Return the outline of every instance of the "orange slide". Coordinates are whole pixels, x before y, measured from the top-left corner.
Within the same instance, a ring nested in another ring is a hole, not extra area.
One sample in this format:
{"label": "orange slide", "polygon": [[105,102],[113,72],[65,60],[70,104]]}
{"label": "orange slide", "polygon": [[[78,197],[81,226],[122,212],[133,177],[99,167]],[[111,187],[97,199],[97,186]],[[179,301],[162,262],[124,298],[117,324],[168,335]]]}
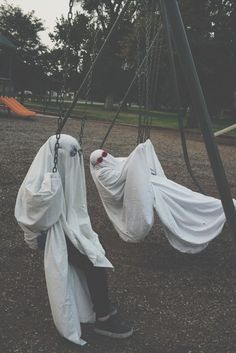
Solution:
{"label": "orange slide", "polygon": [[28,109],[18,102],[15,98],[11,97],[2,97],[1,95],[0,99],[0,103],[1,102],[5,105],[13,112],[20,116],[25,117],[32,117],[36,115],[36,113]]}

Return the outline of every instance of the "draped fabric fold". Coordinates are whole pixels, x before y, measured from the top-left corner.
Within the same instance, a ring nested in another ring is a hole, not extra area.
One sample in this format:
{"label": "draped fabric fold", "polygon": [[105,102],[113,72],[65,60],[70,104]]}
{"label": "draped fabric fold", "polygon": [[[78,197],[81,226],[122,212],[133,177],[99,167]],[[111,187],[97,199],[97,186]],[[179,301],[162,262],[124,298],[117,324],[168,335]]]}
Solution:
{"label": "draped fabric fold", "polygon": [[136,242],[142,240],[146,237],[153,225],[154,209],[161,220],[164,227],[165,234],[171,245],[180,251],[190,253],[196,253],[204,249],[210,241],[220,234],[225,222],[225,216],[221,201],[215,198],[197,193],[168,179],[165,174],[156,154],[151,141],[149,139],[144,143],[139,144],[131,154],[126,158],[116,158],[109,154],[101,160],[102,150],[97,150],[92,153],[90,157],[90,168],[93,179],[96,185],[103,204],[110,219],[121,238],[126,241]]}
{"label": "draped fabric fold", "polygon": [[[144,168],[149,157],[147,156],[148,152],[141,143],[130,155],[128,158],[115,158],[109,154],[104,158],[102,162],[97,164],[96,161],[103,152],[100,150],[95,151],[91,154],[90,161],[90,169],[104,206],[109,217],[117,231],[123,240],[132,242],[136,242],[144,239],[152,227],[154,219],[153,214],[153,207],[154,197],[151,184],[147,182],[150,173],[148,168]],[[153,163],[153,168],[159,168],[162,175],[162,170],[161,166],[155,164],[156,160],[150,160],[150,164]],[[147,148],[152,149],[151,144]]]}
{"label": "draped fabric fold", "polygon": [[94,266],[112,268],[110,261],[106,258],[104,249],[100,243],[97,234],[93,231],[87,209],[86,192],[83,158],[80,154],[80,146],[74,138],[68,135],[61,135],[59,144],[58,157],[58,170],[55,174],[51,172],[53,165],[55,140],[55,136],[50,137],[46,143],[39,150],[18,192],[15,208],[15,216],[24,233],[27,244],[35,250],[38,246],[38,240],[43,233],[47,233],[44,257],[44,262],[46,281],[50,304],[55,324],[61,335],[75,343],[82,345],[86,343],[81,338],[80,322],[90,322],[94,320],[93,308],[86,281],[83,273],[69,264],[65,237],[66,235],[77,249],[88,257]]}

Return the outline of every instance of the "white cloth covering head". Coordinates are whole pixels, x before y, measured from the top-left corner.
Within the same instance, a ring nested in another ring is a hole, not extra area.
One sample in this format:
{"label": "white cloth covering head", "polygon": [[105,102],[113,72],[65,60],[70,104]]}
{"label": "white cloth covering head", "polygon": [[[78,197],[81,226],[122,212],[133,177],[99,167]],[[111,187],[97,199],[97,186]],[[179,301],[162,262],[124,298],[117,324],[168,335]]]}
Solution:
{"label": "white cloth covering head", "polygon": [[30,246],[36,247],[37,243],[35,240],[42,231],[46,231],[61,218],[65,232],[75,246],[93,262],[95,266],[103,266],[106,264],[111,267],[105,258],[103,249],[98,239],[97,234],[93,231],[87,210],[86,189],[83,159],[78,141],[74,138],[68,135],[62,134],[59,143],[57,170],[56,174],[51,172],[54,165],[54,151],[56,140],[55,136],[50,137],[45,144],[41,147],[34,160],[22,184],[18,193],[15,209],[15,215],[17,220],[25,233],[25,238]]}
{"label": "white cloth covering head", "polygon": [[151,185],[145,182],[149,178],[147,168],[143,168],[146,158],[146,152],[141,144],[128,158],[116,158],[109,154],[101,160],[102,154],[102,150],[97,150],[92,153],[90,157],[90,168],[93,179],[96,185],[108,216],[119,234],[123,240],[131,242],[137,242],[144,239],[152,227],[154,218],[153,211],[153,194]]}
{"label": "white cloth covering head", "polygon": [[112,168],[113,166],[116,170],[118,162],[121,162],[125,159],[120,158],[116,158],[114,157],[106,151],[101,149],[100,149],[93,151],[90,156],[90,162],[96,169],[100,169],[106,167]]}
{"label": "white cloth covering head", "polygon": [[54,165],[54,152],[56,140],[55,136],[50,137],[38,152],[18,192],[15,208],[15,216],[25,235],[25,240],[31,248],[37,248],[37,238],[43,232],[47,232],[47,237],[44,258],[45,271],[48,293],[54,321],[60,333],[65,337],[75,343],[84,344],[80,337],[80,322],[87,322],[93,319],[92,305],[85,279],[82,273],[68,264],[67,250],[65,236],[67,236],[73,244],[82,254],[86,255],[95,266],[104,267],[113,267],[105,255],[105,252],[99,241],[98,236],[92,229],[87,209],[85,178],[83,160],[79,143],[72,136],[61,134],[59,142],[57,172],[53,174],[52,169]]}
{"label": "white cloth covering head", "polygon": [[101,150],[94,151],[91,155],[90,160],[90,170],[107,213],[117,231],[123,240],[130,241],[140,241],[146,236],[152,225],[153,213],[153,209],[155,209],[164,226],[165,234],[171,245],[180,251],[190,253],[196,253],[204,249],[210,241],[220,234],[225,222],[225,215],[220,200],[194,192],[170,180],[166,177],[156,154],[150,140],[145,141],[147,142],[138,145],[128,158],[124,159],[115,158],[109,154],[99,163],[99,158],[101,154]]}

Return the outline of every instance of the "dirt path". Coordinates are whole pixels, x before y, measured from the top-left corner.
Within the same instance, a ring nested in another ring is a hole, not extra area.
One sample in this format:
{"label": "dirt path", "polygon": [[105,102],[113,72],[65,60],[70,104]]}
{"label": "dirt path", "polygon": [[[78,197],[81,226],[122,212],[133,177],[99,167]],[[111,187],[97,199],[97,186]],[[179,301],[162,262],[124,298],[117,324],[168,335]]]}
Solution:
{"label": "dirt path", "polygon": [[[107,128],[107,124],[91,122],[86,125],[84,145],[86,163],[88,203],[93,226],[100,236],[109,257],[117,270],[110,275],[111,296],[126,318],[134,325],[135,333],[133,337],[124,341],[118,341],[93,335],[91,327],[84,327],[84,336],[89,344],[82,348],[71,344],[60,338],[54,327],[50,311],[45,284],[42,254],[29,250],[23,241],[23,235],[16,223],[13,214],[16,195],[22,181],[38,149],[56,129],[56,119],[36,118],[33,122],[20,119],[10,119],[1,117],[0,122],[1,135],[0,144],[1,158],[0,185],[1,214],[0,271],[1,294],[0,353],[71,353],[75,352],[98,353],[236,353],[236,287],[235,264],[236,252],[227,227],[219,238],[214,240],[205,251],[197,255],[185,255],[173,250],[164,237],[158,221],[145,242],[141,244],[127,244],[121,241],[108,220],[88,171],[88,157],[90,152],[98,147]],[[181,184],[194,188],[184,165],[179,137],[176,132],[153,130],[152,141],[168,177]],[[190,156],[195,173],[208,193],[217,197],[217,192],[203,144],[197,141],[188,141]],[[105,147],[116,156],[125,156],[135,147],[136,135],[136,128],[116,126],[113,131]],[[221,146],[220,151],[233,194],[236,195],[236,146]],[[64,131],[76,137],[79,131],[79,122],[70,120]]]}

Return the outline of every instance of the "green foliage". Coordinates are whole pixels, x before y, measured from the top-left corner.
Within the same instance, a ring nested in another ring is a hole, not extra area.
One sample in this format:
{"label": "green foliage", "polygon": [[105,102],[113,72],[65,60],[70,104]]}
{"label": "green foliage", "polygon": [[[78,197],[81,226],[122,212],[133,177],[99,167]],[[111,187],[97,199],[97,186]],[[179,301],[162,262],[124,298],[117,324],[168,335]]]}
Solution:
{"label": "green foliage", "polygon": [[7,36],[17,47],[19,55],[25,63],[30,64],[38,64],[38,55],[44,52],[47,49],[42,44],[39,37],[39,33],[45,29],[41,20],[35,17],[34,11],[26,14],[23,13],[20,7],[5,2],[4,4],[0,5],[0,24],[1,32]]}
{"label": "green foliage", "polygon": [[54,44],[54,48],[50,51],[49,55],[50,59],[49,74],[55,78],[61,80],[67,56],[67,63],[69,67],[67,85],[72,89],[77,89],[81,79],[81,73],[88,68],[86,65],[89,60],[89,51],[90,53],[89,44],[91,47],[92,35],[92,29],[90,28],[89,17],[84,14],[80,14],[76,12],[72,20],[71,25],[69,25],[68,20],[63,16],[57,20],[56,25],[53,32],[49,34],[50,37]]}
{"label": "green foliage", "polygon": [[[94,91],[99,93],[98,99],[105,99],[106,96],[112,96],[117,100],[121,99],[128,84],[130,77],[130,72],[125,67],[126,59],[122,53],[123,49],[123,43],[125,38],[132,29],[132,25],[134,8],[131,5],[115,29],[110,40],[107,44],[99,61],[94,72],[94,83],[95,81]],[[85,11],[93,17],[97,19],[97,22],[95,26],[97,32],[97,46],[100,47],[110,29],[124,5],[125,1],[108,1],[84,0],[81,3]]]}
{"label": "green foliage", "polygon": [[[18,48],[14,58],[14,78],[17,89],[29,89],[39,93],[49,89],[59,90],[65,62],[65,52],[68,57],[69,66],[67,88],[76,90],[79,86],[90,66],[93,55],[101,46],[116,18],[125,4],[125,0],[78,0],[80,8],[75,8],[71,27],[69,30],[67,17],[62,16],[58,19],[54,29],[50,36],[54,44],[53,50],[46,48],[40,41],[39,33],[45,29],[42,20],[35,17],[34,11],[24,14],[20,7],[5,1],[0,7],[0,24],[1,32],[7,36]],[[232,0],[179,0],[180,7],[190,44],[210,111],[216,116],[220,109],[232,106],[232,96],[236,88],[236,2]],[[145,15],[142,9],[137,19],[136,12],[137,1],[132,1],[130,6],[118,25],[99,60],[93,72],[92,93],[92,99],[104,101],[107,96],[111,96],[118,102],[122,97],[131,80],[137,65],[137,32],[139,32],[143,53],[145,46]],[[172,79],[170,73],[166,44],[163,42],[163,49],[159,80],[158,106],[174,106],[175,102]],[[180,85],[187,105],[188,98],[186,88],[187,83],[180,79]],[[135,102],[137,87],[135,87],[129,98]],[[182,69],[180,64],[177,69],[179,77]],[[144,8],[144,0],[138,5]],[[157,12],[154,16],[160,16]]]}
{"label": "green foliage", "polygon": [[46,51],[46,47],[41,42],[39,36],[39,32],[43,31],[44,27],[42,22],[40,19],[36,18],[33,11],[29,13],[25,14],[22,12],[21,8],[12,4],[6,2],[0,6],[0,26],[2,33],[8,37],[17,47],[17,51],[14,55],[13,68],[13,79],[17,90],[25,89],[38,91],[42,89],[46,78],[44,74],[44,55]]}
{"label": "green foliage", "polygon": [[236,4],[234,0],[181,0],[181,9],[188,36],[193,54],[210,110],[214,114],[222,108],[232,106],[232,94],[236,89]]}

